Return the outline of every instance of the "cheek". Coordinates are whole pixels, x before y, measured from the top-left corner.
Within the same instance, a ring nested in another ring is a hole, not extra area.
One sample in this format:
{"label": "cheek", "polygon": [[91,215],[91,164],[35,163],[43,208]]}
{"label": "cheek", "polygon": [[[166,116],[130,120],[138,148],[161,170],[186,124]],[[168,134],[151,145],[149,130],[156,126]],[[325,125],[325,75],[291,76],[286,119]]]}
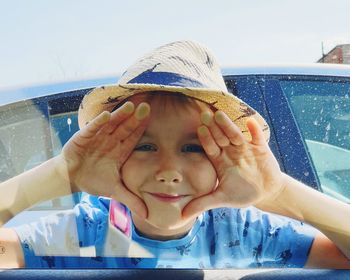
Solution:
{"label": "cheek", "polygon": [[190,172],[191,176],[192,186],[194,186],[197,192],[198,196],[199,196],[210,193],[211,192],[215,189],[217,182],[217,175],[215,170],[213,166],[210,162],[209,160],[199,163],[198,162]]}
{"label": "cheek", "polygon": [[145,169],[146,168],[142,168],[142,163],[141,163],[137,160],[136,160],[131,157],[124,164],[121,169],[121,177],[126,187],[131,191],[136,194],[138,193],[139,188],[141,185],[146,175],[145,173],[144,175]]}

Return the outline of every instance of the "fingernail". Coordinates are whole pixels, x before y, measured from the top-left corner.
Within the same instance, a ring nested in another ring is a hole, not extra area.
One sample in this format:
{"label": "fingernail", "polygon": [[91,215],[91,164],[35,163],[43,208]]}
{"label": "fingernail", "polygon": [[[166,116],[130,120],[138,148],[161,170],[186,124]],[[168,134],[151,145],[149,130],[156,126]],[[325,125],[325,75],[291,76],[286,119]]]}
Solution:
{"label": "fingernail", "polygon": [[122,106],[122,111],[125,113],[129,114],[129,113],[133,112],[134,108],[134,104],[132,102],[128,101]]}
{"label": "fingernail", "polygon": [[222,111],[219,111],[215,112],[215,113],[214,117],[217,123],[222,124],[224,123],[225,119],[224,113]]}
{"label": "fingernail", "polygon": [[207,136],[208,134],[208,128],[205,126],[200,126],[198,129],[198,131],[199,135],[203,136]]}
{"label": "fingernail", "polygon": [[212,120],[212,114],[210,112],[206,111],[201,114],[201,119],[202,123],[208,126],[211,124]]}
{"label": "fingernail", "polygon": [[150,106],[146,103],[143,103],[139,104],[139,105],[136,110],[135,116],[138,120],[142,120],[143,119],[147,116],[148,116],[148,115],[150,111]]}
{"label": "fingernail", "polygon": [[98,124],[102,124],[108,121],[110,117],[110,112],[106,111],[103,111],[98,117],[96,121],[97,121]]}

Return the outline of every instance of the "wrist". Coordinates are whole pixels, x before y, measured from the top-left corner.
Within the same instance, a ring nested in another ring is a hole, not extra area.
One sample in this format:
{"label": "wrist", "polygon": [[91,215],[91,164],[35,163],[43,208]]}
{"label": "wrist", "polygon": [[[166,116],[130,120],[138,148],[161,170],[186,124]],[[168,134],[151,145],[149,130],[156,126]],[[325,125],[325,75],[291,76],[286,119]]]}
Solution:
{"label": "wrist", "polygon": [[275,209],[279,204],[283,204],[283,198],[286,194],[286,189],[288,185],[287,181],[288,177],[285,173],[281,172],[281,176],[275,191],[267,195],[257,203],[253,206],[267,212],[274,212],[273,209]]}
{"label": "wrist", "polygon": [[59,155],[53,158],[53,162],[55,170],[55,173],[57,177],[57,180],[62,182],[63,188],[64,188],[67,195],[72,193],[79,192],[80,192],[80,190],[75,182],[74,175],[73,177],[72,172],[69,172],[69,163],[62,154],[59,154]]}
{"label": "wrist", "polygon": [[303,210],[300,206],[299,197],[303,195],[303,188],[300,188],[299,183],[291,177],[282,172],[281,187],[278,192],[274,194],[267,199],[260,202],[256,207],[263,211],[268,212],[275,214],[284,216],[301,221],[305,221],[304,218]]}

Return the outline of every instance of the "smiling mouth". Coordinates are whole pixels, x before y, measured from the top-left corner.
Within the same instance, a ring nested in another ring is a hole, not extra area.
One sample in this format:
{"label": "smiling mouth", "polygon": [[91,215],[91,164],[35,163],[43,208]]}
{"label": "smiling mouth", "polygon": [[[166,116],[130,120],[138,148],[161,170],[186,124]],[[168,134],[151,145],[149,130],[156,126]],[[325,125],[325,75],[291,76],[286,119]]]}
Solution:
{"label": "smiling mouth", "polygon": [[155,198],[160,201],[165,202],[177,202],[184,198],[185,197],[187,197],[187,195],[172,195],[161,193],[147,193],[150,195],[154,198]]}

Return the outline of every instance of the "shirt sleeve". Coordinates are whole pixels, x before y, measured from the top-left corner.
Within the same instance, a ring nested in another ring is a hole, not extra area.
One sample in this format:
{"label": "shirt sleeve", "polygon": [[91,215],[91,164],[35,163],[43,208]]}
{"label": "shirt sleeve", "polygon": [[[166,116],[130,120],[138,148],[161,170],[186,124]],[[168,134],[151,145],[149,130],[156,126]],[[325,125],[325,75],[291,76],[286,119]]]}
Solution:
{"label": "shirt sleeve", "polygon": [[24,256],[26,267],[50,267],[50,262],[54,256],[78,256],[80,252],[78,235],[77,230],[76,216],[74,210],[63,211],[56,214],[41,218],[37,221],[29,224],[25,224],[14,228],[20,240]]}
{"label": "shirt sleeve", "polygon": [[317,230],[310,226],[301,222],[285,217],[264,212],[254,208],[238,211],[242,224],[240,234],[244,244],[250,244],[250,253],[253,260],[251,267],[303,267],[306,262]]}
{"label": "shirt sleeve", "polygon": [[24,256],[26,267],[36,268],[37,267],[75,267],[78,257],[94,257],[96,254],[96,248],[100,248],[104,238],[108,211],[108,200],[104,200],[93,197],[87,201],[83,201],[75,206],[73,209],[63,211],[44,217],[33,223],[27,224],[14,228],[20,240]]}

